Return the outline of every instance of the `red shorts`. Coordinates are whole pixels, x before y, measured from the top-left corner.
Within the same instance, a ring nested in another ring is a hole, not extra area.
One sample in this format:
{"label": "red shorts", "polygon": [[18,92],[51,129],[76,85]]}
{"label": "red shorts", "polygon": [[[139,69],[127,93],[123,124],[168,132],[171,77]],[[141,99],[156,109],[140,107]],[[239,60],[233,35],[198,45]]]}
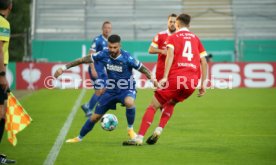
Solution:
{"label": "red shorts", "polygon": [[168,88],[164,89],[157,89],[155,92],[155,96],[157,100],[158,100],[161,105],[163,105],[168,102],[171,101],[177,102],[181,102],[188,98],[188,97],[192,95],[195,90],[196,85],[197,87],[197,82],[196,80],[196,84],[193,84],[187,83],[185,87],[183,86],[181,86],[177,87],[177,84],[174,82],[176,81],[169,81],[170,84]]}

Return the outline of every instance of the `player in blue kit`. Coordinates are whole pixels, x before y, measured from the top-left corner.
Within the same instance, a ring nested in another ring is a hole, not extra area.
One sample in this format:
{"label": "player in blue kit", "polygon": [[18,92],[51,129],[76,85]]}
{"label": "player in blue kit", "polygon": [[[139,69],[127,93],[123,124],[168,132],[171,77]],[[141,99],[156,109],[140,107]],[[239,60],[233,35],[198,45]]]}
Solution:
{"label": "player in blue kit", "polygon": [[84,57],[67,64],[61,68],[58,69],[55,73],[56,78],[62,74],[66,70],[72,67],[85,63],[92,63],[96,61],[102,62],[106,68],[108,79],[106,83],[106,90],[100,98],[96,107],[95,113],[86,121],[81,130],[79,135],[75,138],[66,140],[66,142],[71,143],[80,142],[87,133],[92,130],[96,122],[98,122],[103,115],[117,103],[122,103],[126,108],[126,115],[128,126],[128,134],[131,139],[133,139],[136,137],[136,133],[134,132],[133,127],[135,116],[135,111],[136,111],[134,102],[136,97],[135,82],[133,77],[132,70],[135,69],[146,75],[146,77],[154,82],[153,77],[149,70],[141,63],[133,58],[129,53],[121,49],[120,40],[120,36],[116,35],[111,35],[108,39],[108,49],[106,49],[93,55]]}
{"label": "player in blue kit", "polygon": [[[94,82],[93,85],[95,92],[90,99],[88,103],[82,105],[81,107],[84,112],[85,112],[86,116],[90,116],[94,107],[98,101],[99,98],[103,93],[105,89],[103,88],[106,86],[100,86],[102,85],[98,83],[101,82],[105,82],[107,79],[107,75],[105,71],[103,63],[99,61],[95,61],[94,63],[89,64],[88,71],[91,80]],[[89,55],[103,50],[108,48],[107,47],[108,43],[107,44],[107,39],[110,34],[112,29],[112,25],[109,21],[105,21],[102,25],[102,34],[94,38],[91,45],[89,53]],[[111,108],[115,110],[116,107]]]}

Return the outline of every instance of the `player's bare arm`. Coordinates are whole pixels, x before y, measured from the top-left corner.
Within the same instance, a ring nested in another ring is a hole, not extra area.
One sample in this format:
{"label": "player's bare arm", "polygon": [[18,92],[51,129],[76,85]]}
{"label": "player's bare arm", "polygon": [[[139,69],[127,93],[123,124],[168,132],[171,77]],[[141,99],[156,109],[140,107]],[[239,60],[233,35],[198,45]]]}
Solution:
{"label": "player's bare arm", "polygon": [[80,58],[74,61],[67,64],[66,65],[66,69],[70,69],[69,68],[77,66],[84,63],[86,64],[93,63],[93,62],[90,55],[88,56],[86,56],[82,58]]}
{"label": "player's bare arm", "polygon": [[140,69],[137,71],[139,71],[144,74],[145,74],[147,78],[151,80],[155,87],[157,87],[157,82],[154,78],[154,77],[151,73],[148,68],[143,65],[142,65]]}
{"label": "player's bare arm", "polygon": [[152,46],[150,46],[148,52],[151,54],[156,54],[160,53],[164,55],[168,54],[167,53],[167,51],[165,48],[164,50],[156,48]]}
{"label": "player's bare arm", "polygon": [[174,56],[174,49],[170,47],[168,47],[167,55],[165,63],[165,69],[163,79],[160,80],[160,85],[163,86],[164,86],[168,79],[169,72],[171,68],[173,62]]}
{"label": "player's bare arm", "polygon": [[[94,78],[98,77],[98,75],[96,71],[95,67],[93,63],[91,63],[89,64],[92,75]],[[93,54],[97,52],[93,50],[90,50],[88,54],[87,55],[87,56],[91,56]]]}
{"label": "player's bare arm", "polygon": [[205,57],[202,57],[201,60],[201,65],[202,73],[201,84],[199,90],[198,96],[200,97],[204,95],[206,92],[206,84],[207,86],[206,82],[207,76],[207,71],[208,65]]}
{"label": "player's bare arm", "polygon": [[67,64],[61,68],[60,68],[55,72],[54,77],[56,78],[60,76],[62,74],[64,73],[62,72],[70,68],[77,66],[81,64],[85,64],[84,63],[86,64],[93,63],[93,62],[90,55],[88,56],[86,56],[82,58],[80,58],[74,61]]}
{"label": "player's bare arm", "polygon": [[143,65],[142,65],[138,71],[144,74],[145,74],[148,79],[151,79],[152,77],[151,73],[148,68]]}

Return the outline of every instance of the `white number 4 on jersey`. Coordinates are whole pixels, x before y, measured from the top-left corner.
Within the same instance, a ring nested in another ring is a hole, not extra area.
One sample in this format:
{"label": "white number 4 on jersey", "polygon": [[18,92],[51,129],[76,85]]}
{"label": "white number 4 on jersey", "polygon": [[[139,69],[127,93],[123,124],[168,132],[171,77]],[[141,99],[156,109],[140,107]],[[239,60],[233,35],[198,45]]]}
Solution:
{"label": "white number 4 on jersey", "polygon": [[193,57],[191,43],[191,41],[186,41],[184,44],[184,49],[182,55],[182,56],[187,58],[189,62],[190,61],[191,61]]}

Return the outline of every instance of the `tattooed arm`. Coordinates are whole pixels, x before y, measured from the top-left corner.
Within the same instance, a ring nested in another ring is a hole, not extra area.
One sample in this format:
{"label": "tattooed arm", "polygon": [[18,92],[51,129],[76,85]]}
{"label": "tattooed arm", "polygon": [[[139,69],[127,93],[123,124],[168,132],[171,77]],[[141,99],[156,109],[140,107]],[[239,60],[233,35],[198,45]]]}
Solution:
{"label": "tattooed arm", "polygon": [[87,63],[85,64],[89,63],[93,63],[93,59],[92,61],[90,54],[89,56],[86,56],[82,58],[80,58],[76,60],[65,65],[57,70],[54,75],[55,78],[59,77],[59,76],[64,73],[62,72],[68,69],[79,65],[82,64]]}
{"label": "tattooed arm", "polygon": [[145,74],[147,78],[151,80],[155,87],[159,86],[158,85],[158,84],[155,78],[154,79],[154,75],[153,77],[152,75],[148,68],[143,65],[142,65],[138,71],[144,74],[144,76]]}
{"label": "tattooed arm", "polygon": [[66,67],[66,69],[68,69],[72,67],[74,67],[81,64],[86,63],[84,64],[92,63],[93,63],[93,62],[90,55],[88,56],[86,56],[82,58],[80,58],[76,60],[65,65]]}
{"label": "tattooed arm", "polygon": [[143,65],[142,65],[138,71],[146,75],[147,78],[150,79],[152,78],[151,72],[148,70],[148,68]]}

